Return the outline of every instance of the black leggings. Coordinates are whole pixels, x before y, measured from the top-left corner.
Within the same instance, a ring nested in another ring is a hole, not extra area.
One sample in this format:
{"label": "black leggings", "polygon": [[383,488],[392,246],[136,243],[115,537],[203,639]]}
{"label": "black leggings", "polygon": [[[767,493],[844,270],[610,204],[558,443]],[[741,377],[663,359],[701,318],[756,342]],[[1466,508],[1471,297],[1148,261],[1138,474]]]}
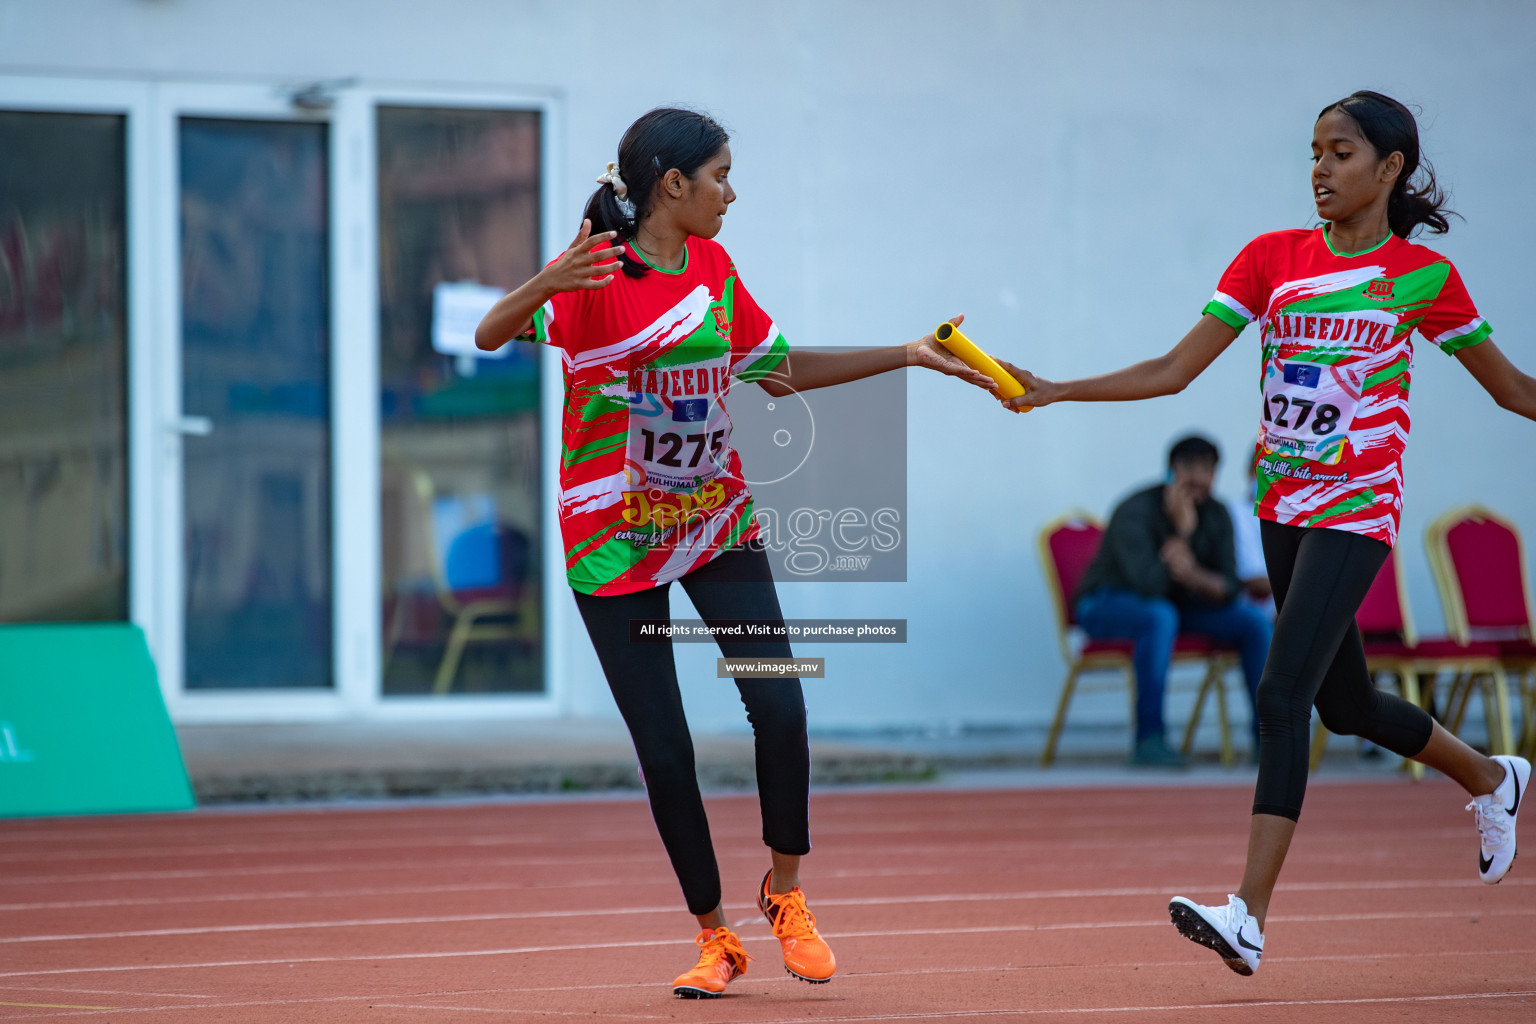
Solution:
{"label": "black leggings", "polygon": [[[596,596],[575,592],[576,601],[619,709],[632,736],[655,822],[692,914],[705,915],[721,904],[721,881],[696,775],[693,745],[684,714],[670,641],[631,643],[629,620],[669,618],[668,584],[625,595]],[[765,844],[779,853],[802,855],[810,851],[808,816],[809,756],[804,698],[799,678],[737,679],[736,684],[754,732],[756,769]],[[767,557],[761,546],[751,543],[727,551],[679,580],[702,619],[783,621]],[[726,657],[792,657],[786,640],[720,641],[720,649]]]}
{"label": "black leggings", "polygon": [[1419,754],[1429,741],[1434,722],[1424,710],[1395,696],[1377,690],[1367,666],[1362,640],[1354,616],[1391,550],[1383,541],[1333,529],[1296,527],[1261,520],[1261,534],[1267,568],[1279,612],[1268,657],[1256,697],[1260,739],[1260,761],[1253,813],[1298,819],[1307,783],[1311,708],[1315,705],[1324,726],[1333,733],[1360,736],[1405,758]]}

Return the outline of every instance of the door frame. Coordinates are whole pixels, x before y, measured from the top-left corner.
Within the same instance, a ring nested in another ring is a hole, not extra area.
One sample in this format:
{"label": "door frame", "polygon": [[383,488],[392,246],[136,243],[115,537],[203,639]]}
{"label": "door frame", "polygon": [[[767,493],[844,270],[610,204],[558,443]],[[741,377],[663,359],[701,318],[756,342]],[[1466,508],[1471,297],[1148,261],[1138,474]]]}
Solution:
{"label": "door frame", "polygon": [[575,625],[575,604],[569,593],[557,508],[564,382],[561,362],[556,353],[540,345],[540,407],[543,693],[456,696],[382,696],[382,529],[380,509],[379,318],[377,107],[392,106],[534,111],[540,113],[540,264],[558,257],[574,233],[559,213],[564,207],[557,154],[562,150],[563,126],[557,94],[524,90],[473,89],[384,82],[362,82],[337,90],[338,153],[345,147],[352,179],[332,193],[338,215],[344,202],[352,206],[359,243],[356,253],[355,314],[368,343],[366,403],[354,411],[360,421],[367,419],[366,451],[359,449],[347,471],[354,487],[373,498],[358,523],[366,535],[368,576],[364,606],[370,610],[368,641],[361,646],[371,658],[367,671],[375,694],[369,717],[386,720],[555,717],[573,710],[568,638]]}
{"label": "door frame", "polygon": [[348,595],[338,585],[355,569],[338,553],[333,539],[331,565],[332,687],[325,690],[286,688],[189,692],[185,685],[185,489],[183,454],[182,289],[180,201],[180,119],[186,117],[326,124],[327,132],[328,277],[330,318],[331,537],[340,537],[337,525],[344,522],[361,496],[338,488],[335,474],[344,422],[337,414],[336,388],[350,368],[342,352],[357,347],[338,335],[336,300],[341,291],[334,279],[339,233],[334,209],[336,141],[329,110],[295,109],[290,93],[269,83],[173,81],[151,85],[150,132],[155,200],[152,228],[158,330],[143,348],[155,368],[160,454],[156,477],[159,511],[154,522],[157,575],[156,614],[160,643],[155,655],[170,715],[179,722],[341,718],[349,709],[359,710],[367,703],[366,682],[347,661],[341,640]]}
{"label": "door frame", "polygon": [[[160,508],[155,486],[162,450],[155,442],[158,426],[158,383],[153,362],[143,351],[144,342],[160,333],[155,302],[155,260],[152,245],[155,196],[150,135],[151,85],[148,81],[0,74],[0,108],[45,113],[113,114],[124,117],[125,218],[126,384],[127,583],[129,620],[143,629],[153,654],[163,649],[156,599],[164,571],[157,558],[153,525]],[[160,676],[162,692],[167,693],[165,676]]]}

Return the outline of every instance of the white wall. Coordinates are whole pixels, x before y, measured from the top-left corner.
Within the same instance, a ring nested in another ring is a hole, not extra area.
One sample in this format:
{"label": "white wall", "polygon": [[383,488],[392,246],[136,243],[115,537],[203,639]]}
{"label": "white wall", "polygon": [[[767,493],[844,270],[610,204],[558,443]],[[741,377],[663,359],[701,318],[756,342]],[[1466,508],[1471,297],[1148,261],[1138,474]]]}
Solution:
{"label": "white wall", "polygon": [[[1357,88],[1375,88],[1422,107],[1423,142],[1467,220],[1434,246],[1456,261],[1503,349],[1536,371],[1528,308],[1536,203],[1528,178],[1536,150],[1536,7],[1524,2],[1167,2],[791,2],[705,6],[518,0],[322,0],[0,0],[0,71],[293,79],[357,76],[368,81],[514,86],[558,93],[565,115],[555,190],[575,228],[581,202],[629,121],[654,104],[680,103],[708,108],[734,131],[736,203],[721,239],[794,344],[881,344],[911,339],[958,310],[978,342],[1049,377],[1099,371],[1167,349],[1194,322],[1227,261],[1257,232],[1308,224],[1310,126],[1319,108]],[[1223,487],[1238,491],[1254,426],[1255,340],[1246,335],[1183,395],[1128,407],[1060,407],[1012,418],[948,380],[915,376],[909,391],[910,582],[900,585],[784,585],[785,614],[908,617],[908,646],[827,647],[829,679],[807,684],[815,727],[1044,720],[1062,671],[1034,545],[1037,527],[1070,505],[1105,512],[1120,493],[1157,475],[1168,439],[1194,427],[1224,444]],[[1441,619],[1420,543],[1425,522],[1453,503],[1480,501],[1511,516],[1536,539],[1536,426],[1498,411],[1455,362],[1425,348],[1415,381],[1403,552],[1420,631],[1438,631]],[[744,726],[732,692],[713,679],[713,651],[685,647],[679,661],[695,726]],[[579,633],[557,638],[573,655],[572,712],[613,714],[595,661]],[[1117,698],[1099,708],[1109,718],[1124,714]]]}

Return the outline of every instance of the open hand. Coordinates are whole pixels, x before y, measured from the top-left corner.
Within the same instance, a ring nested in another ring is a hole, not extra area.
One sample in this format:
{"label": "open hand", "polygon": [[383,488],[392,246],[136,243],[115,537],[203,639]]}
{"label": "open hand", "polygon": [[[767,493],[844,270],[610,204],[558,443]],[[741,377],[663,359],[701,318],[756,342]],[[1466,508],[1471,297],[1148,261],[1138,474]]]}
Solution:
{"label": "open hand", "polygon": [[622,251],[622,245],[599,249],[615,238],[617,232],[611,231],[591,235],[591,220],[585,218],[577,235],[566,251],[540,273],[546,287],[555,292],[599,289],[608,285],[617,271],[623,266],[616,259]]}
{"label": "open hand", "polygon": [[[996,385],[990,377],[973,369],[938,343],[931,332],[921,339],[907,344],[907,365],[923,367],[958,377],[977,386],[995,393]],[[957,326],[964,322],[964,314],[950,318],[948,322]]]}

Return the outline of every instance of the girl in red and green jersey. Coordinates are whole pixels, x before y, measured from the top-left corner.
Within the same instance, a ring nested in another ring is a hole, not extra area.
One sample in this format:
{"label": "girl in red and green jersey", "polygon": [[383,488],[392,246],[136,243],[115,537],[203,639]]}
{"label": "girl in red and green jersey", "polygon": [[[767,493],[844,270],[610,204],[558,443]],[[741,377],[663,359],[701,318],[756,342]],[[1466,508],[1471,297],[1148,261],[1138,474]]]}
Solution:
{"label": "girl in red and green jersey", "polygon": [[1486,883],[1500,881],[1515,856],[1515,818],[1531,769],[1522,757],[1485,757],[1452,736],[1419,707],[1374,689],[1354,615],[1396,540],[1402,505],[1402,455],[1409,428],[1408,401],[1414,331],[1458,359],[1502,407],[1536,420],[1536,379],[1516,369],[1494,344],[1454,267],[1442,255],[1407,240],[1421,225],[1441,234],[1448,228],[1444,200],[1426,163],[1421,183],[1411,180],[1421,165],[1417,127],[1407,107],[1376,92],[1358,92],[1324,109],[1314,126],[1312,185],[1322,228],[1262,234],[1237,255],[1193,330],[1166,355],[1098,377],[1055,383],[1010,366],[1029,393],[1008,403],[1019,408],[1068,401],[1134,400],[1179,392],[1253,322],[1262,349],[1261,414],[1256,451],[1257,502],[1267,566],[1280,612],[1258,694],[1260,764],[1244,878],[1226,906],[1202,906],[1180,896],[1169,907],[1182,934],[1217,951],[1233,970],[1250,975],[1259,965],[1264,917],[1300,812],[1306,782],[1310,715],[1314,705],[1329,731],[1358,735],[1444,772],[1468,790],[1480,835],[1479,874]]}
{"label": "girl in red and green jersey", "polygon": [[[704,621],[783,622],[739,456],[731,444],[730,392],[739,382],[755,383],[777,397],[909,366],[925,366],[991,389],[992,381],[966,367],[928,337],[901,346],[841,353],[790,352],[777,326],[750,296],[726,250],[713,241],[735,193],[728,179],[732,159],[725,130],[708,117],[686,110],[657,109],[632,124],[587,206],[586,219],[571,246],[530,281],[498,302],[478,328],[477,345],[489,351],[519,336],[560,350],[565,379],[559,507],[568,578],[612,692],[634,740],[653,815],[687,902],[701,927],[699,963],[672,983],[675,995],[692,998],[717,996],[746,969],[746,955],[722,911],[720,877],[695,773],[692,743],[683,712],[670,642],[631,642],[630,622],[668,618],[668,585],[678,580]],[[754,734],[763,834],[773,862],[755,894],[781,945],[787,971],[808,982],[830,981],[836,965],[798,886],[799,858],[810,850],[808,815],[809,760],[804,698],[797,678],[736,680]],[[791,657],[786,640],[720,640],[721,652],[732,658]]]}

